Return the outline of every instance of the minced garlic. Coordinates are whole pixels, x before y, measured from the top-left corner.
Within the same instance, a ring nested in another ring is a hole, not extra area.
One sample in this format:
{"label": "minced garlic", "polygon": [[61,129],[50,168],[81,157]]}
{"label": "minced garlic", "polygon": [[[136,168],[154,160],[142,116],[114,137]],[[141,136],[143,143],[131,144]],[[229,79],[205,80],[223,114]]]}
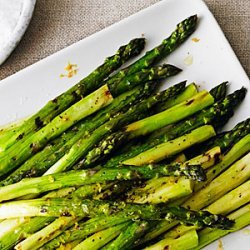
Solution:
{"label": "minced garlic", "polygon": [[70,78],[77,74],[78,71],[77,64],[71,64],[69,61],[68,64],[64,69],[67,73],[68,74],[60,74],[60,76],[61,78],[66,77]]}

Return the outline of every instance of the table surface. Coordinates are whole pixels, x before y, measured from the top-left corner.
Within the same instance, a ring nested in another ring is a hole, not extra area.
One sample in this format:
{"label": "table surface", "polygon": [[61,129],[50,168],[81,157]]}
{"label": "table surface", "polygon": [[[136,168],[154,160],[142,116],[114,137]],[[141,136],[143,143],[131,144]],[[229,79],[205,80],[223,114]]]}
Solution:
{"label": "table surface", "polygon": [[[157,0],[64,0],[57,1],[51,0],[37,0],[35,11],[29,27],[20,43],[9,58],[0,68],[0,80],[54,53],[59,50],[92,34],[132,14],[159,1]],[[205,0],[210,9],[215,16],[225,34],[246,71],[250,76],[250,0]]]}

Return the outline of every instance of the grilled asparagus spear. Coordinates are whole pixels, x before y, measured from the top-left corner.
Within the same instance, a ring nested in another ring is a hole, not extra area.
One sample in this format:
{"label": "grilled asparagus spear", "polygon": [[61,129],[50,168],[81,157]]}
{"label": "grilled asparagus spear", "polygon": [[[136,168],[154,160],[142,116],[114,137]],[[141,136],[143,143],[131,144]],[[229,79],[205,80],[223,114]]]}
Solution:
{"label": "grilled asparagus spear", "polygon": [[103,247],[104,246],[109,242],[115,238],[121,233],[128,227],[130,226],[131,222],[127,222],[111,227],[104,230],[96,233],[86,239],[75,247],[72,249],[76,250],[89,249],[97,250]]}
{"label": "grilled asparagus spear", "polygon": [[45,245],[41,248],[45,250],[50,249],[54,249],[60,247],[61,244],[69,243],[69,242],[77,240],[84,240],[87,236],[98,232],[108,228],[125,222],[129,220],[125,218],[122,218],[122,216],[119,216],[119,212],[117,215],[113,216],[101,216],[95,217],[86,221],[86,222],[83,221],[78,223],[77,227],[72,226],[71,228],[65,231],[60,235],[55,238],[49,242]]}
{"label": "grilled asparagus spear", "polygon": [[39,152],[29,159],[15,171],[9,175],[0,184],[1,185],[8,185],[19,181],[24,178],[33,177],[41,175],[51,166],[59,160],[67,151],[74,143],[82,137],[86,136],[94,130],[103,124],[116,115],[125,111],[132,105],[133,105],[147,97],[152,93],[155,87],[155,83],[150,82],[122,94],[115,98],[112,103],[91,116],[81,121],[77,124],[47,145],[43,150]]}
{"label": "grilled asparagus spear", "polygon": [[139,218],[149,220],[156,220],[165,219],[169,221],[176,219],[188,224],[200,226],[206,226],[220,228],[229,228],[233,225],[233,221],[229,220],[224,216],[220,215],[214,215],[206,211],[195,211],[180,207],[168,207],[165,205],[159,205],[131,204],[123,202],[115,202],[91,200],[84,200],[61,198],[53,198],[49,199],[39,199],[15,201],[2,204],[0,204],[0,218],[4,219],[23,216],[26,217],[40,216],[45,217],[58,217],[63,216],[68,217],[77,215],[78,216],[86,216],[93,217],[101,215],[114,215],[119,212],[123,214],[124,218],[128,218],[135,219]]}
{"label": "grilled asparagus spear", "polygon": [[113,98],[109,91],[107,85],[104,86],[82,99],[78,102],[73,105],[65,111],[56,117],[49,123],[44,127],[35,133],[30,136],[27,140],[24,139],[20,140],[12,147],[3,152],[0,158],[0,176],[2,176],[15,168],[21,164],[31,156],[33,155],[43,147],[44,147],[49,140],[55,138],[77,122],[85,117],[86,117],[112,102]]}
{"label": "grilled asparagus spear", "polygon": [[187,167],[178,163],[168,165],[156,165],[158,166],[147,165],[139,167],[130,166],[130,167],[127,166],[123,168],[107,169],[98,168],[94,169],[84,170],[79,170],[62,173],[58,173],[35,178],[25,179],[17,183],[11,185],[5,186],[0,188],[0,201],[8,200],[20,197],[25,195],[32,194],[37,194],[56,189],[66,187],[85,185],[98,183],[102,183],[107,181],[124,180],[149,179],[153,178],[157,176],[179,176],[183,175],[200,180],[198,179],[204,179],[204,173],[200,166],[194,166],[190,165]]}
{"label": "grilled asparagus spear", "polygon": [[[48,142],[61,134],[80,120],[93,113],[104,106],[108,105],[113,99],[107,84],[105,85],[94,92],[73,105],[57,116],[49,123],[44,127],[26,139],[22,139],[5,152],[3,156],[0,156],[1,161],[0,170],[0,176],[7,173],[17,166],[21,164],[32,155],[43,148]],[[161,66],[157,66],[153,68],[144,70],[124,78],[124,82],[129,82],[128,88],[123,88],[125,91],[144,81],[159,79],[178,73],[180,70],[174,66],[168,65]],[[123,85],[122,80],[119,84]]]}
{"label": "grilled asparagus spear", "polygon": [[64,156],[49,169],[46,174],[58,172],[63,171],[69,169],[83,157],[106,135],[111,133],[124,125],[128,124],[128,123],[139,119],[148,115],[148,113],[155,105],[161,101],[166,100],[174,96],[182,90],[183,90],[186,82],[182,82],[173,86],[166,90],[156,94],[141,102],[131,107],[128,111],[117,116],[112,119],[96,129],[93,133],[85,138],[82,138],[77,141]]}
{"label": "grilled asparagus spear", "polygon": [[175,250],[187,250],[195,247],[198,246],[199,240],[196,230],[191,230],[177,239],[171,238],[166,238],[148,247],[144,248],[146,250],[162,250],[166,249]]}
{"label": "grilled asparagus spear", "polygon": [[187,39],[195,30],[197,23],[198,18],[196,14],[187,18],[178,24],[176,28],[170,36],[162,41],[162,43],[151,50],[146,52],[144,56],[131,65],[126,68],[121,70],[108,81],[110,86],[112,86],[112,89],[115,89],[116,85],[119,84],[120,79],[124,77],[125,75],[129,75],[135,72],[137,72],[144,68],[147,68],[156,63],[168,55],[173,51]]}
{"label": "grilled asparagus spear", "polygon": [[[161,134],[149,140],[146,140],[145,143],[139,145],[131,148],[128,152],[118,155],[112,158],[105,163],[105,167],[112,167],[117,166],[122,163],[126,160],[136,156],[145,151],[159,144],[164,143],[169,141],[193,130],[200,126],[207,124],[211,124],[216,127],[224,121],[225,122],[230,118],[233,113],[233,109],[244,99],[245,93],[245,89],[241,89],[227,96],[224,100],[217,102],[211,106],[197,113],[183,121],[181,121],[172,126]],[[208,148],[209,150],[212,146]],[[246,122],[244,125],[246,126]]]}
{"label": "grilled asparagus spear", "polygon": [[137,221],[139,222],[134,222],[127,227],[123,232],[121,232],[119,236],[103,248],[103,250],[108,250],[131,249],[131,248],[136,240],[143,235],[148,228],[149,224],[147,221]]}
{"label": "grilled asparagus spear", "polygon": [[212,104],[213,104],[214,100],[212,96],[206,91],[202,91],[193,97],[183,102],[164,111],[143,119],[128,125],[120,131],[116,132],[105,138],[93,149],[87,155],[84,160],[85,166],[91,164],[101,158],[108,155],[120,146],[130,140],[140,136],[143,136],[163,127],[174,123],[179,121],[191,115]]}
{"label": "grilled asparagus spear", "polygon": [[11,130],[2,137],[0,143],[2,151],[9,147],[14,143],[19,140],[23,137],[27,137],[35,131],[43,126],[47,124],[56,116],[68,108],[73,104],[78,101],[84,96],[90,93],[99,87],[100,83],[114,71],[131,58],[137,55],[141,52],[145,45],[145,38],[137,38],[130,41],[127,45],[121,46],[113,56],[107,58],[102,65],[97,68],[86,77],[77,84],[53,100],[49,101],[44,107],[35,114],[29,118],[20,126],[16,129]]}
{"label": "grilled asparagus spear", "polygon": [[192,250],[196,250],[201,249],[212,242],[228,234],[239,230],[250,224],[250,206],[249,202],[248,204],[240,208],[234,212],[227,217],[235,221],[234,225],[231,229],[227,230],[215,229],[206,228],[202,230],[198,233],[199,241],[199,243],[197,247],[192,248]]}

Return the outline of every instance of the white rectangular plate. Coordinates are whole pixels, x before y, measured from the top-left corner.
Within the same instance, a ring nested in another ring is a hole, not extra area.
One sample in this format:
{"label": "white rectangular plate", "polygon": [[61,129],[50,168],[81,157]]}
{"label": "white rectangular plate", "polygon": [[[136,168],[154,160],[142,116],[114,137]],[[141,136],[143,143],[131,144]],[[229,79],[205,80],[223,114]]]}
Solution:
{"label": "white rectangular plate", "polygon": [[[121,44],[125,44],[131,39],[135,37],[140,37],[143,33],[147,39],[146,51],[147,50],[160,43],[162,39],[168,36],[178,23],[187,17],[197,13],[200,19],[197,30],[186,43],[168,57],[166,61],[183,69],[183,72],[167,81],[164,87],[166,87],[183,80],[188,80],[188,82],[195,82],[203,88],[210,89],[216,85],[226,80],[230,82],[230,92],[243,86],[249,88],[249,80],[233,51],[213,16],[204,3],[200,0],[165,0],[146,9],[83,40],[74,44],[39,62],[5,79],[0,82],[0,125],[4,124],[29,115],[33,113],[43,106],[48,100],[56,96],[70,87],[100,64],[106,56],[112,55]],[[250,242],[250,237],[241,231],[223,238],[223,244],[226,250],[232,249],[248,249]],[[245,119],[250,116],[249,108],[250,104],[250,90],[244,101],[226,127],[226,129],[232,128],[237,123]],[[78,64],[79,70],[78,74],[74,77],[70,79],[59,77],[68,61]],[[183,61],[189,56],[193,57],[193,63],[188,66]],[[205,249],[216,249],[218,243],[216,242]],[[192,38],[199,38],[199,42],[192,41]]]}

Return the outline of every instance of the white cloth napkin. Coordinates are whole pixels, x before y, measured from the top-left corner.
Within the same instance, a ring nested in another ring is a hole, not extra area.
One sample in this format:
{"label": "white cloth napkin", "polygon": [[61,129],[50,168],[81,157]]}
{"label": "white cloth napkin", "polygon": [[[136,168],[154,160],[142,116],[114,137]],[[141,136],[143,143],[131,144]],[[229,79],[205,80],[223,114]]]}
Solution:
{"label": "white cloth napkin", "polygon": [[0,0],[0,66],[4,62],[14,49],[20,40],[28,26],[30,20],[34,9],[35,4],[36,0]]}

